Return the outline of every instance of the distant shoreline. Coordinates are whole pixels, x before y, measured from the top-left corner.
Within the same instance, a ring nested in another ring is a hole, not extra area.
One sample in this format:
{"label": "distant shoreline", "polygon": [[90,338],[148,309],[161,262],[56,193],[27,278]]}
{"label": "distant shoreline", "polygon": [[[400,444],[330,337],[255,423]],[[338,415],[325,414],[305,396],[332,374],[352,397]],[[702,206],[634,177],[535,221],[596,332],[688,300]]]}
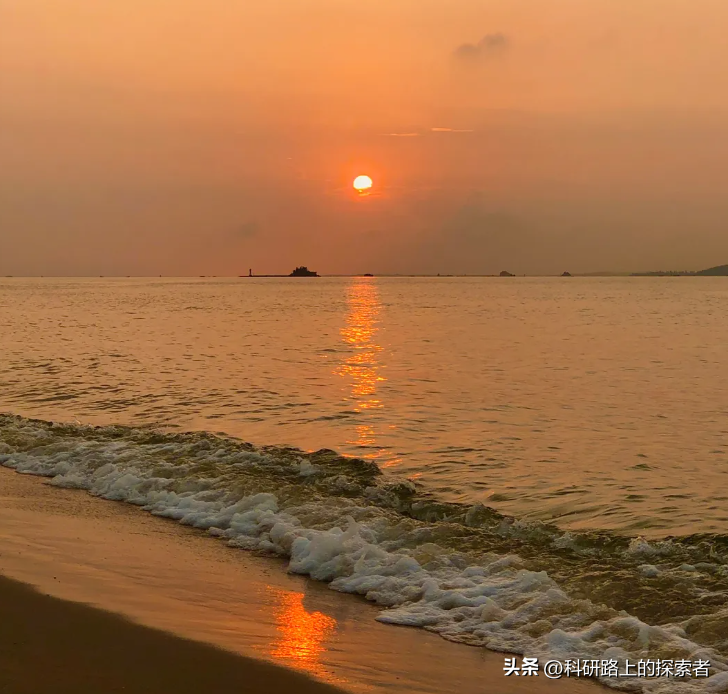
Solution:
{"label": "distant shoreline", "polygon": [[672,277],[679,276],[728,276],[728,265],[721,265],[698,271],[656,271],[636,273],[631,273],[631,276],[648,277],[663,277],[668,276]]}
{"label": "distant shoreline", "polygon": [[[388,278],[492,278],[503,280],[521,278],[551,278],[568,280],[570,278],[629,277],[717,277],[728,276],[728,264],[698,271],[659,271],[637,272],[609,272],[571,273],[571,275],[555,274],[513,274],[506,276],[495,274],[481,274],[451,273],[429,274],[383,273],[378,274],[366,273],[312,275],[311,278],[353,278],[357,277]],[[242,279],[301,279],[307,276],[284,274],[263,274],[259,275],[0,275],[0,280],[7,279]]]}

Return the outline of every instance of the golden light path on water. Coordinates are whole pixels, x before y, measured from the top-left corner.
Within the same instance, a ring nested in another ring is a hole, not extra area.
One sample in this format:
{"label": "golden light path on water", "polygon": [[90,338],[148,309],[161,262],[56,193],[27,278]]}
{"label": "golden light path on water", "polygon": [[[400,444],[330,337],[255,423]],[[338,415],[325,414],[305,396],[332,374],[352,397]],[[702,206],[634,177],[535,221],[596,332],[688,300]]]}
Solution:
{"label": "golden light path on water", "polygon": [[320,612],[309,612],[303,604],[305,593],[276,589],[269,587],[268,589],[275,601],[275,611],[276,626],[279,636],[271,646],[270,655],[274,658],[285,662],[289,665],[312,674],[326,681],[332,682],[341,682],[325,669],[321,661],[327,647],[327,642],[333,635],[337,626],[337,620]]}
{"label": "golden light path on water", "polygon": [[382,306],[376,281],[372,278],[364,277],[355,279],[347,289],[347,300],[348,312],[345,323],[340,332],[342,340],[348,348],[348,357],[334,370],[335,374],[347,380],[354,411],[362,421],[354,426],[355,437],[346,442],[362,449],[361,457],[371,459],[385,458],[386,462],[381,463],[381,467],[391,467],[400,461],[392,456],[391,451],[377,446],[378,436],[374,418],[370,415],[386,407],[378,392],[380,384],[388,380],[382,373],[385,367],[382,361],[383,348],[376,339]]}

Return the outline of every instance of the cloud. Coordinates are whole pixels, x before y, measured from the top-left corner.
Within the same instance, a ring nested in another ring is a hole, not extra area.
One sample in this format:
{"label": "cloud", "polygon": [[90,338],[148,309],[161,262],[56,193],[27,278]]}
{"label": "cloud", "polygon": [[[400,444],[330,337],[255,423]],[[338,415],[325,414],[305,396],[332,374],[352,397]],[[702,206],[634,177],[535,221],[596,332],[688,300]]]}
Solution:
{"label": "cloud", "polygon": [[503,54],[510,47],[510,41],[507,36],[500,32],[486,34],[478,43],[464,43],[455,50],[455,57],[461,60],[470,62],[477,61]]}
{"label": "cloud", "polygon": [[475,131],[472,129],[462,129],[446,127],[432,127],[428,130],[423,132],[400,132],[386,133],[385,136],[390,137],[398,137],[407,138],[420,137],[429,133],[471,133]]}
{"label": "cloud", "polygon": [[412,253],[418,263],[429,272],[464,272],[470,274],[490,273],[495,274],[505,269],[518,274],[525,272],[523,268],[530,265],[537,241],[534,231],[527,222],[511,212],[494,208],[480,200],[473,199],[447,212],[437,219],[425,235],[420,238]]}
{"label": "cloud", "polygon": [[255,236],[259,230],[259,225],[255,222],[249,221],[242,224],[232,231],[232,236],[236,239],[247,239]]}

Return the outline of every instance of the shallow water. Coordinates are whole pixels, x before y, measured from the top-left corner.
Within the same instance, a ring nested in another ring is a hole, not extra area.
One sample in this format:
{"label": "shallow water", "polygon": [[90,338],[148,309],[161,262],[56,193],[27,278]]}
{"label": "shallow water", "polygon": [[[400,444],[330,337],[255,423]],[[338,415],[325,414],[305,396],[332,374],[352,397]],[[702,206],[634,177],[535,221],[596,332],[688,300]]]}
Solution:
{"label": "shallow water", "polygon": [[691,694],[728,691],[728,535],[704,535],[651,543],[607,533],[564,532],[555,526],[505,517],[486,506],[445,503],[410,482],[394,482],[373,463],[323,450],[308,454],[294,448],[259,448],[232,438],[203,433],[166,434],[147,428],[62,424],[0,414],[0,464],[24,473],[49,477],[51,486],[85,490],[101,498],[135,504],[149,512],[202,530],[234,547],[288,558],[288,571],[328,583],[333,590],[361,595],[384,608],[376,618],[383,623],[425,628],[453,641],[531,657],[612,662],[621,673],[639,660],[674,663],[710,664],[710,677],[625,680],[602,672],[598,679],[611,687],[653,694]]}
{"label": "shallow water", "polygon": [[722,278],[510,278],[435,278],[207,279],[0,279],[0,411],[56,420],[100,424],[159,425],[172,429],[222,431],[259,445],[288,444],[312,451],[324,447],[375,461],[388,473],[411,478],[439,499],[469,504],[480,502],[521,518],[550,520],[567,529],[606,529],[649,536],[728,532],[728,358],[728,283]]}

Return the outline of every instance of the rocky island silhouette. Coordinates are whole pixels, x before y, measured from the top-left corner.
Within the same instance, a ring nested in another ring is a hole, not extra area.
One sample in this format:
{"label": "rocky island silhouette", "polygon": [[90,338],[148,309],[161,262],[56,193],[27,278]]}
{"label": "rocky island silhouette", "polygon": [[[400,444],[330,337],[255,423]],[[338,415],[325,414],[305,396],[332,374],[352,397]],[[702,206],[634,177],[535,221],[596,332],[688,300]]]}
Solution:
{"label": "rocky island silhouette", "polygon": [[239,275],[239,277],[260,278],[273,278],[296,277],[320,277],[317,272],[309,270],[306,266],[297,266],[292,272],[287,275],[279,274],[254,274],[250,268],[248,275]]}
{"label": "rocky island silhouette", "polygon": [[292,277],[319,277],[318,273],[314,271],[309,270],[306,266],[299,266],[292,271],[289,276]]}

